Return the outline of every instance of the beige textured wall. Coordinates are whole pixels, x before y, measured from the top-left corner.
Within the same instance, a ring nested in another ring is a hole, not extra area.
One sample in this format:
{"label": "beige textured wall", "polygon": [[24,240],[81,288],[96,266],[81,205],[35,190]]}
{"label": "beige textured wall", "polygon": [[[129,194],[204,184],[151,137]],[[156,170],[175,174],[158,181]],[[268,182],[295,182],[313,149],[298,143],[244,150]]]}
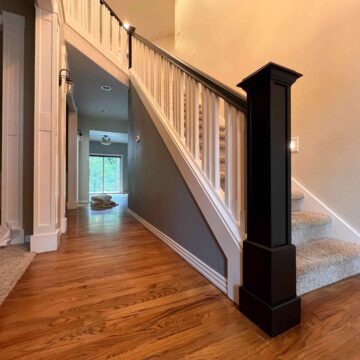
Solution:
{"label": "beige textured wall", "polygon": [[172,35],[166,37],[154,40],[153,43],[154,43],[161,48],[171,53],[175,53],[175,39],[174,35]]}
{"label": "beige textured wall", "polygon": [[122,21],[127,22],[136,28],[137,33],[151,40],[166,37],[174,34],[175,10],[175,0],[107,0],[108,5],[112,8]]}
{"label": "beige textured wall", "polygon": [[218,0],[177,0],[175,14],[176,54],[182,58],[233,87],[246,76],[269,61],[274,61],[305,74],[293,87],[292,136],[300,136],[300,153],[293,155],[293,175],[327,205],[341,216],[356,229],[360,232],[360,100],[360,0],[318,0],[314,1],[294,0],[254,0],[250,1],[224,0],[220,4]]}

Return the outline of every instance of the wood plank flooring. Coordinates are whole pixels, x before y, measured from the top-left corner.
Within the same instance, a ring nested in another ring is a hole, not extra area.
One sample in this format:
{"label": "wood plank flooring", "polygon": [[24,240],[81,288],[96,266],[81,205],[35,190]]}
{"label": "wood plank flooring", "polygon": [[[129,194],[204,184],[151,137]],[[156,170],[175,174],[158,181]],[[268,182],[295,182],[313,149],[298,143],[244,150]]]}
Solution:
{"label": "wood plank flooring", "polygon": [[126,212],[126,198],[119,207],[101,212],[92,212],[85,207],[68,213],[68,234],[62,238],[60,250],[52,253],[38,254],[29,269],[0,308],[0,359],[48,359],[52,360],[83,359],[186,359],[190,360],[217,359],[360,359],[360,277],[355,277],[304,296],[302,309],[303,319],[302,325],[274,339],[269,338],[238,312],[237,308],[217,289]]}

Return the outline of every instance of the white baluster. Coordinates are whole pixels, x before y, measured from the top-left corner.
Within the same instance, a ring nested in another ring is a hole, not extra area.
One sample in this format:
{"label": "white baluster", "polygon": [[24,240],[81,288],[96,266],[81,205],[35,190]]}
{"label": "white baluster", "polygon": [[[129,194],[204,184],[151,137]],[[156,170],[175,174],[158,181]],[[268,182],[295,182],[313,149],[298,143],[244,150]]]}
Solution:
{"label": "white baluster", "polygon": [[[237,152],[238,156],[237,167],[237,199],[238,197],[237,205],[237,209],[236,218],[240,224],[246,224],[246,182],[245,180],[247,175],[246,172],[246,159],[247,155],[246,148],[246,127],[245,114],[242,112],[237,110],[237,114],[236,119],[238,125],[237,136]],[[247,229],[242,229],[245,231]]]}
{"label": "white baluster", "polygon": [[84,0],[84,15],[83,13],[84,21],[84,27],[85,33],[89,34],[89,2],[88,0]]}
{"label": "white baluster", "polygon": [[165,111],[166,117],[168,121],[170,120],[169,111],[170,107],[169,94],[169,63],[166,59],[165,62],[165,80],[164,84],[165,102]]}
{"label": "white baluster", "polygon": [[216,191],[220,189],[220,170],[219,145],[220,147],[219,140],[219,97],[213,93],[211,93],[210,100],[210,115],[211,137],[211,158],[210,162],[211,168],[211,181]]}
{"label": "white baluster", "polygon": [[199,147],[199,84],[197,81],[193,79],[192,82],[192,100],[193,108],[192,112],[193,124],[193,136],[192,147],[193,145],[192,151],[194,158],[197,162],[200,158]]}
{"label": "white baluster", "polygon": [[154,97],[154,52],[151,48],[150,50],[149,64],[150,66],[150,92],[153,97]]}
{"label": "white baluster", "polygon": [[79,21],[81,25],[83,32],[86,32],[86,18],[85,14],[86,14],[85,10],[86,4],[86,0],[81,0],[81,7]]}
{"label": "white baluster", "polygon": [[161,101],[161,70],[160,66],[161,56],[157,54],[156,57],[156,102],[160,107]]}
{"label": "white baluster", "polygon": [[178,102],[179,96],[179,88],[178,84],[179,82],[178,77],[178,73],[179,71],[177,67],[174,67],[173,72],[173,107],[173,120],[174,128],[178,135],[179,135],[179,100]]}
{"label": "white baluster", "polygon": [[169,120],[173,127],[175,126],[174,121],[174,65],[170,63],[169,64]]}
{"label": "white baluster", "polygon": [[186,140],[186,144],[187,148],[191,151],[192,128],[191,117],[191,111],[192,113],[191,104],[191,78],[187,75],[185,75],[185,97],[184,101],[185,105],[184,104],[186,111],[185,121],[186,137],[185,135]]}
{"label": "white baluster", "polygon": [[184,108],[185,82],[185,73],[180,70],[179,73],[179,129],[179,133],[180,137],[184,142],[185,140],[185,117]]}
{"label": "white baluster", "polygon": [[234,149],[236,149],[236,143],[234,140],[234,122],[235,108],[230,105],[225,101],[224,113],[225,119],[225,203],[233,214],[234,208],[234,199],[236,195],[236,182],[234,178],[234,168],[236,168],[235,156],[236,156]]}
{"label": "white baluster", "polygon": [[203,170],[208,178],[210,179],[210,143],[211,129],[209,125],[210,121],[209,117],[210,93],[209,89],[203,86],[202,93],[202,149],[202,155],[203,153],[202,166]]}

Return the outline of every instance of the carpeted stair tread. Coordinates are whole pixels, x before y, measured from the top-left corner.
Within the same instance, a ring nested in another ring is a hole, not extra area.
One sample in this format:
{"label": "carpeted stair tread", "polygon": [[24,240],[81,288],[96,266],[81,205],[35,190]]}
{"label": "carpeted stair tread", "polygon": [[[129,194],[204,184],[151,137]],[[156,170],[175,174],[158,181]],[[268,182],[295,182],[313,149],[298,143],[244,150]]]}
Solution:
{"label": "carpeted stair tread", "polygon": [[330,238],[324,238],[310,241],[297,246],[297,293],[300,295],[313,290],[330,284],[356,274],[360,272],[360,244],[348,242]]}
{"label": "carpeted stair tread", "polygon": [[292,213],[292,229],[294,230],[299,229],[306,228],[310,226],[322,226],[331,223],[331,218],[327,215],[321,213],[305,211],[298,211]]}
{"label": "carpeted stair tread", "polygon": [[304,194],[300,191],[296,190],[292,190],[292,200],[302,200],[304,198]]}

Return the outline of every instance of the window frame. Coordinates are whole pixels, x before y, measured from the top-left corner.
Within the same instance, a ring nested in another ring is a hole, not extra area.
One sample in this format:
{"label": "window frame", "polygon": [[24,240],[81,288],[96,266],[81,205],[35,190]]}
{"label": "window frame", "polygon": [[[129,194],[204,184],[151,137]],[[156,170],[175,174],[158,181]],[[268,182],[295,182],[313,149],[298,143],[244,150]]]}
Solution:
{"label": "window frame", "polygon": [[[119,158],[120,160],[120,170],[119,183],[120,191],[118,192],[105,192],[108,194],[122,194],[123,192],[123,170],[124,172],[123,165],[123,155],[121,154],[108,154],[90,153],[89,156],[89,171],[88,178],[90,178],[90,158],[93,157],[100,157],[104,158],[108,157]],[[90,195],[103,194],[105,189],[104,188],[104,183],[105,185],[104,178],[105,173],[104,168],[104,159],[103,161],[103,179],[102,184],[103,192],[90,192],[90,185],[89,188],[89,193]]]}

